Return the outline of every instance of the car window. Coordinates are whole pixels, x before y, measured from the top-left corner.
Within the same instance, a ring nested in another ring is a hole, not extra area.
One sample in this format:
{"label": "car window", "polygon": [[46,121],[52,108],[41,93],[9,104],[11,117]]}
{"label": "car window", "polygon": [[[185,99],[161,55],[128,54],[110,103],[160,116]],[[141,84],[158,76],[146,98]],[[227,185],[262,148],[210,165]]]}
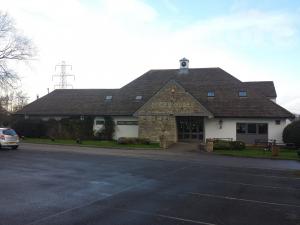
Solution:
{"label": "car window", "polygon": [[8,130],[3,130],[3,134],[5,135],[9,135],[13,136],[17,134],[16,133],[15,131],[11,129],[6,129]]}

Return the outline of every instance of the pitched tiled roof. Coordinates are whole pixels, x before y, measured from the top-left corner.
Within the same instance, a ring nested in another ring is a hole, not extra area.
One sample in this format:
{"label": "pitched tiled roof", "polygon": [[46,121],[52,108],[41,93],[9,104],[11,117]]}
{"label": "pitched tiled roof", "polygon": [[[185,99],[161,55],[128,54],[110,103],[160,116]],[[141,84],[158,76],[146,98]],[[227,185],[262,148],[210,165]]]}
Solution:
{"label": "pitched tiled roof", "polygon": [[[294,116],[289,112],[275,103],[269,100],[270,97],[274,97],[275,90],[273,82],[242,82],[220,68],[203,68],[199,69],[190,69],[185,73],[180,73],[179,69],[165,70],[151,70],[119,89],[78,89],[56,90],[30,104],[16,114],[47,115],[131,115],[146,102],[170,80],[174,80],[177,82],[191,94],[204,106],[217,117],[254,117],[277,118],[286,118]],[[237,95],[240,90],[247,90],[248,96],[242,98]],[[215,91],[215,97],[207,98],[207,91]],[[114,99],[110,102],[105,101],[105,95],[112,95]],[[140,94],[142,99],[138,101],[134,98]],[[265,86],[267,90],[262,90]]]}
{"label": "pitched tiled roof", "polygon": [[117,91],[117,89],[57,89],[52,92],[40,98],[26,106],[15,114],[41,115],[99,115],[99,111],[102,115],[107,111],[111,111],[111,102],[105,100],[106,95],[114,95]]}
{"label": "pitched tiled roof", "polygon": [[276,90],[275,89],[274,82],[272,81],[256,81],[252,82],[243,82],[243,83],[259,92],[267,97],[272,98],[276,98],[277,96]]}

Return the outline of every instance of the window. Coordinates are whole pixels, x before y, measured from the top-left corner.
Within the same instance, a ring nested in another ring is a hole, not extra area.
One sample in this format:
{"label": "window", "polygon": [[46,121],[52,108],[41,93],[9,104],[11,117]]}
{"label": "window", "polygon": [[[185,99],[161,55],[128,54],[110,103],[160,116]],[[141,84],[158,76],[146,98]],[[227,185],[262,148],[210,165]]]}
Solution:
{"label": "window", "polygon": [[275,120],[275,124],[278,125],[280,125],[281,121],[279,120]]}
{"label": "window", "polygon": [[258,124],[258,133],[261,134],[268,134],[268,124]]}
{"label": "window", "polygon": [[142,100],[142,96],[137,96],[136,95],[135,100],[139,101]]}
{"label": "window", "polygon": [[109,101],[112,100],[112,96],[110,95],[108,96],[106,96],[105,100]]}
{"label": "window", "polygon": [[215,96],[215,92],[213,91],[208,91],[207,96],[210,97],[214,97]]}
{"label": "window", "polygon": [[248,128],[247,126],[248,130],[248,133],[251,134],[256,134],[256,124],[247,124]]}
{"label": "window", "polygon": [[102,120],[96,120],[96,125],[104,125],[104,121]]}
{"label": "window", "polygon": [[236,130],[237,134],[246,134],[244,135],[251,134],[249,135],[255,134],[260,135],[264,135],[268,134],[268,124],[266,123],[237,123]]}
{"label": "window", "polygon": [[245,91],[239,91],[239,97],[247,97],[247,92]]}
{"label": "window", "polygon": [[244,123],[237,123],[237,133],[241,134],[245,134],[246,132],[246,124]]}
{"label": "window", "polygon": [[13,136],[17,135],[15,131],[11,129],[5,129],[7,130],[3,130],[3,134],[6,135]]}
{"label": "window", "polygon": [[117,125],[138,125],[138,121],[117,121]]}

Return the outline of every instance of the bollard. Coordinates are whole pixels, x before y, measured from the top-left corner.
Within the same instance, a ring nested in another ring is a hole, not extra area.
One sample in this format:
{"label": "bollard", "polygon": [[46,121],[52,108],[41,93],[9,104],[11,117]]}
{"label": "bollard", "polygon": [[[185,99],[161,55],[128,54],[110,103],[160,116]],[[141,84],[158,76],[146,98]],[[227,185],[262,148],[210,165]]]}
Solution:
{"label": "bollard", "polygon": [[214,143],[213,145],[213,139],[207,139],[206,142],[206,151],[209,152],[213,152],[213,147]]}
{"label": "bollard", "polygon": [[272,156],[278,156],[279,154],[279,146],[276,146],[276,141],[274,140],[271,147],[272,152]]}

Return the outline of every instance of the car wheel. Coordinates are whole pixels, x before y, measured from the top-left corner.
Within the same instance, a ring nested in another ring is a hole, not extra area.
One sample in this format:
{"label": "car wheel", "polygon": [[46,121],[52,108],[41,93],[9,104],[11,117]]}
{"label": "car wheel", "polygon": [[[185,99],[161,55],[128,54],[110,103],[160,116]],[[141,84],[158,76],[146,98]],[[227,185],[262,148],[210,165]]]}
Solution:
{"label": "car wheel", "polygon": [[18,146],[17,146],[10,147],[14,150],[18,149]]}

